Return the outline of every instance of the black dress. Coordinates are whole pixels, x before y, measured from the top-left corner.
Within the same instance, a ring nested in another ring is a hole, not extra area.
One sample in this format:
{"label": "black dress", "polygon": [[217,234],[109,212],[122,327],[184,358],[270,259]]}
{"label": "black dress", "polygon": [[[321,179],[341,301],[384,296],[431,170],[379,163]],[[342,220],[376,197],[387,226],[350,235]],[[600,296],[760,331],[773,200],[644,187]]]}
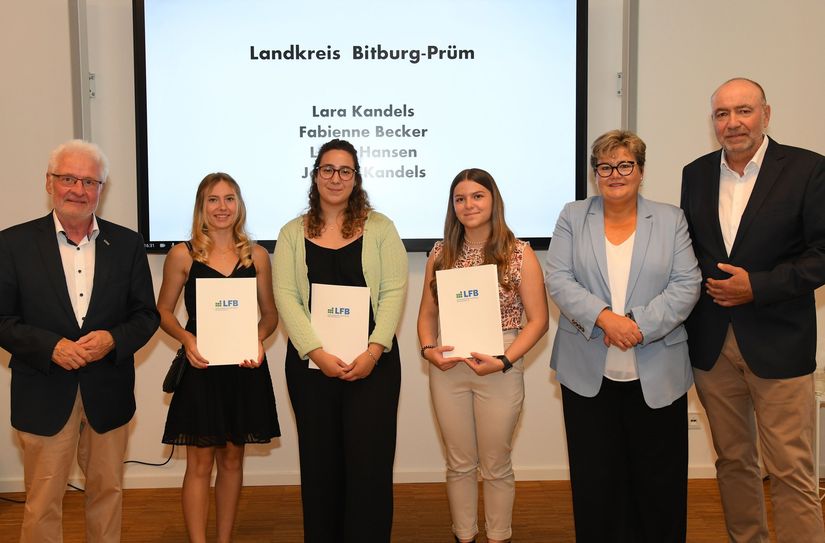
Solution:
{"label": "black dress", "polygon": [[[305,543],[390,543],[393,512],[393,468],[396,440],[396,425],[401,376],[400,359],[397,343],[394,337],[391,350],[382,354],[369,377],[351,382],[325,376],[320,370],[309,369],[307,360],[302,360],[291,341],[287,345],[285,369],[290,398],[295,415],[298,434]],[[362,268],[362,237],[339,249],[328,249],[305,240],[309,283],[367,287]],[[370,307],[370,333],[374,327],[374,318]]]}
{"label": "black dress", "polygon": [[[172,398],[162,443],[202,447],[223,446],[228,442],[238,445],[249,443],[265,443],[280,435],[274,394],[266,357],[258,368],[244,368],[232,365],[222,365],[201,369],[189,366]],[[196,279],[227,277],[202,262],[193,261],[184,290],[184,301],[189,318],[185,330],[196,334]],[[254,264],[246,269],[239,264],[228,277],[236,278],[257,276]]]}

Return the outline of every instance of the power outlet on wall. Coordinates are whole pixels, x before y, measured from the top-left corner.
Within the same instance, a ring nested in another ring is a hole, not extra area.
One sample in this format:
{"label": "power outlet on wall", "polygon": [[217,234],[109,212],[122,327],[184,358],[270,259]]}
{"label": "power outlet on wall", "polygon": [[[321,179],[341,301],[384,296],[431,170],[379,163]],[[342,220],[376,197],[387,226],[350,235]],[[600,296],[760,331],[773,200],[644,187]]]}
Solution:
{"label": "power outlet on wall", "polygon": [[701,419],[699,414],[692,412],[688,414],[688,429],[694,430],[701,429]]}

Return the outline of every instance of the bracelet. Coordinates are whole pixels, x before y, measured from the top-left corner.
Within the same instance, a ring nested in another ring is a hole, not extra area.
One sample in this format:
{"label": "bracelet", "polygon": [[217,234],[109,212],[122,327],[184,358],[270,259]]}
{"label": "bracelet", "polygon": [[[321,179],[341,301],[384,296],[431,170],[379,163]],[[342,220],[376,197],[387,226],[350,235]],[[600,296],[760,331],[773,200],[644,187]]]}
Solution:
{"label": "bracelet", "polygon": [[367,354],[368,354],[373,361],[376,366],[378,364],[378,360],[369,349],[366,349]]}
{"label": "bracelet", "polygon": [[427,349],[431,349],[436,347],[438,345],[430,344],[426,344],[428,345],[423,345],[420,350],[420,354],[422,358],[425,358],[425,352]]}

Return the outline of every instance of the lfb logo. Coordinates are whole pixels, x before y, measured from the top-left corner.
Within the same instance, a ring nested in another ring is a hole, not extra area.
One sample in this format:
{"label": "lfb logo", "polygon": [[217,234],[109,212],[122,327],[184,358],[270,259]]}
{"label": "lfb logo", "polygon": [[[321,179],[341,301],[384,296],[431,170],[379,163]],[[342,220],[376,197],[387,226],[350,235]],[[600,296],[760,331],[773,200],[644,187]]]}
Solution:
{"label": "lfb logo", "polygon": [[328,317],[344,317],[349,316],[350,312],[350,307],[331,307],[327,309]]}
{"label": "lfb logo", "polygon": [[215,309],[222,310],[235,308],[239,307],[239,300],[235,299],[225,299],[223,300],[219,300],[214,303]]}
{"label": "lfb logo", "polygon": [[476,289],[469,289],[467,290],[462,290],[456,293],[456,298],[458,302],[466,301],[472,299],[479,298],[479,291]]}

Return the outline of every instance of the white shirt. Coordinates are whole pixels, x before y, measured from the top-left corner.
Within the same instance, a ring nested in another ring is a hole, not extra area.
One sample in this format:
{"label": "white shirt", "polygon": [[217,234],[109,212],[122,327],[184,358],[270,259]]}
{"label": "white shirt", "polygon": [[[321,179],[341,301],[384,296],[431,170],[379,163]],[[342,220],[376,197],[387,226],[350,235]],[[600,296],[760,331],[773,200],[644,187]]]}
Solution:
{"label": "white shirt", "polygon": [[77,320],[78,326],[82,328],[87,311],[94,281],[95,259],[95,241],[99,233],[98,223],[94,214],[92,218],[91,234],[85,236],[78,245],[69,240],[55,212],[53,213],[56,235],[70,300]]}
{"label": "white shirt", "polygon": [[719,192],[719,220],[726,251],[729,256],[744,212],[751,195],[764,158],[768,143],[768,137],[763,135],[763,142],[744,169],[744,174],[740,176],[737,172],[731,169],[727,164],[725,152],[723,150],[721,158]]}
{"label": "white shirt", "polygon": [[[606,253],[609,284],[611,295],[611,308],[613,312],[622,315],[626,312],[625,308],[628,283],[635,237],[635,232],[619,245],[614,245],[605,236]],[[615,346],[610,346],[607,351],[604,374],[608,378],[614,381],[630,381],[639,379],[636,364],[635,350],[631,348],[624,351]]]}

